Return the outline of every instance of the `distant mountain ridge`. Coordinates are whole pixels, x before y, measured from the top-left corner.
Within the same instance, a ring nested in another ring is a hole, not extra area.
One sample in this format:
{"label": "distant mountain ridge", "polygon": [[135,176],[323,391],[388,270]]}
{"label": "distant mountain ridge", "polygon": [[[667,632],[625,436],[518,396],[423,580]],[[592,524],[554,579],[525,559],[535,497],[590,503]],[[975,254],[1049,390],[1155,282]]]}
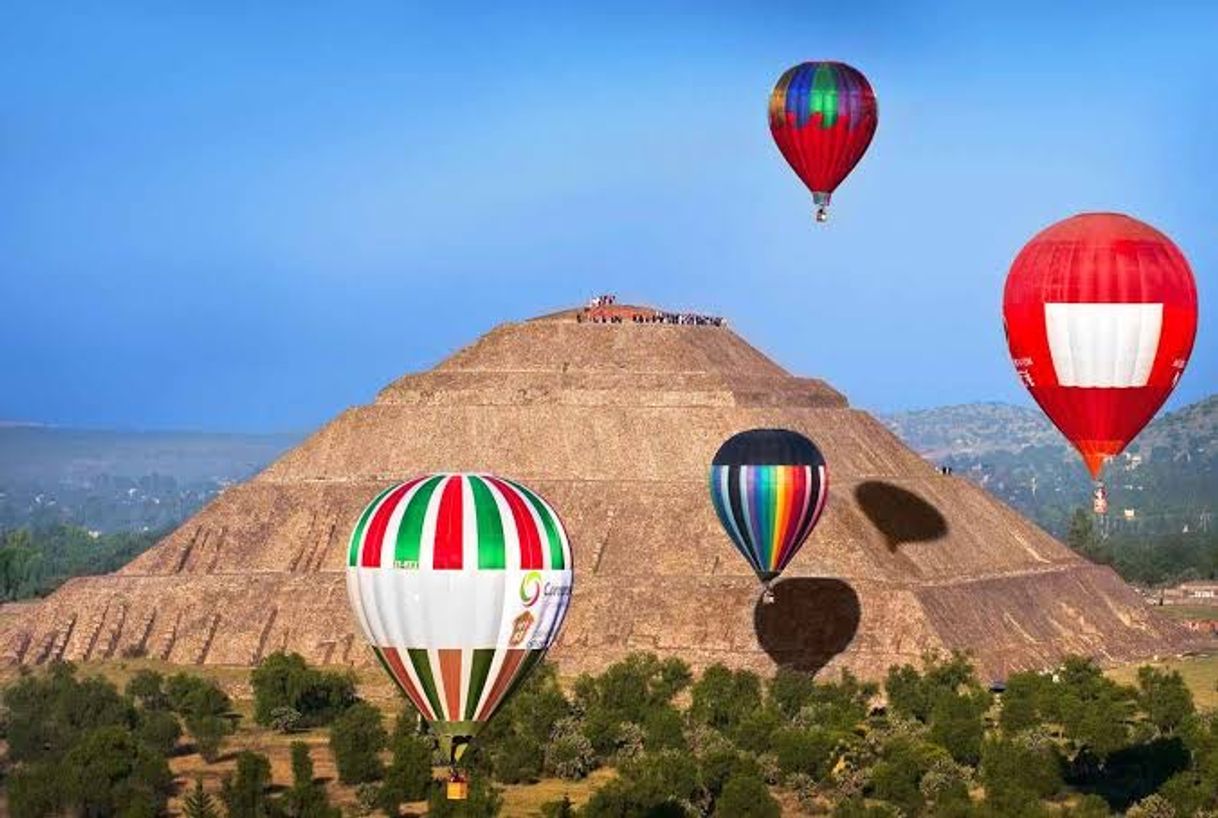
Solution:
{"label": "distant mountain ridge", "polygon": [[0,528],[67,523],[101,531],[150,530],[171,526],[190,514],[226,486],[251,476],[299,441],[301,434],[233,434],[194,432],[88,430],[21,423],[0,423]]}
{"label": "distant mountain ridge", "polygon": [[[1091,481],[1074,449],[1038,409],[995,403],[977,403],[881,415],[883,422],[917,452],[972,479],[1061,537],[1069,515],[1075,508],[1090,507]],[[1158,417],[1132,442],[1126,452],[1105,467],[1103,477],[1108,487],[1112,525],[1147,532],[1208,530],[1218,509],[1218,394]]]}

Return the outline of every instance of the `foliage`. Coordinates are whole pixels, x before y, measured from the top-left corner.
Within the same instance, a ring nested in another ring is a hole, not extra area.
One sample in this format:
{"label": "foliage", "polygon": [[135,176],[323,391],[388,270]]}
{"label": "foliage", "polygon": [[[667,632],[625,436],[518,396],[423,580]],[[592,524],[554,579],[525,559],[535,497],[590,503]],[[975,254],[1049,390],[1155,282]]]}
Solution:
{"label": "foliage", "polygon": [[691,692],[690,717],[692,721],[727,732],[733,731],[746,716],[761,708],[762,700],[761,680],[755,673],[745,670],[731,670],[717,663],[707,668],[693,686]]}
{"label": "foliage", "polygon": [[139,740],[162,756],[168,756],[173,753],[182,734],[182,727],[177,717],[172,713],[162,710],[142,710],[138,711],[135,735]]}
{"label": "foliage", "polygon": [[64,801],[75,808],[79,814],[90,816],[129,814],[136,809],[142,814],[154,815],[164,809],[172,782],[172,776],[165,758],[140,742],[127,729],[117,726],[95,728],[87,733],[65,754],[60,770]]}
{"label": "foliage", "polygon": [[776,732],[773,738],[773,745],[780,770],[787,775],[801,773],[809,776],[816,780],[822,780],[832,767],[837,740],[833,734],[825,730],[790,727]]}
{"label": "foliage", "polygon": [[883,749],[880,760],[874,767],[871,778],[871,784],[875,796],[896,806],[909,815],[919,814],[925,800],[921,786],[923,777],[944,758],[949,758],[943,749],[916,738],[897,734]]}
{"label": "foliage", "polygon": [[597,677],[585,674],[575,682],[573,707],[583,716],[583,730],[601,760],[609,760],[623,747],[618,741],[624,734],[623,725],[628,723],[644,727],[653,712],[671,704],[674,698],[689,686],[691,676],[688,666],[681,660],[674,658],[660,659],[652,654],[634,654],[612,665]]}
{"label": "foliage", "polygon": [[226,775],[222,782],[221,799],[225,806],[228,818],[270,818],[273,814],[273,806],[267,791],[271,781],[271,767],[268,759],[263,755],[248,751],[243,751],[237,755],[235,775]]}
{"label": "foliage", "polygon": [[254,719],[259,724],[271,726],[279,712],[279,723],[283,722],[286,708],[299,714],[299,726],[307,727],[328,724],[356,700],[354,678],[353,674],[325,671],[310,667],[301,655],[294,653],[275,652],[264,658],[250,675],[255,699]]}
{"label": "foliage", "polygon": [[330,732],[330,746],[334,754],[339,780],[348,785],[378,780],[383,775],[383,766],[378,754],[385,747],[388,737],[384,728],[380,711],[365,702],[357,702],[332,721]]}
{"label": "foliage", "polygon": [[378,799],[378,806],[389,815],[396,815],[402,803],[424,800],[433,782],[432,769],[432,743],[427,737],[402,729],[403,723],[400,719],[391,741],[392,759],[385,772]]}
{"label": "foliage", "polygon": [[987,801],[999,809],[1013,810],[1026,802],[1037,802],[1042,798],[1054,795],[1062,788],[1062,761],[1051,747],[1036,746],[1028,742],[1006,738],[994,738],[986,741],[982,749],[980,773],[987,792]]}
{"label": "foliage", "polygon": [[162,536],[162,532],[117,533],[94,536],[84,528],[60,524],[47,526],[0,531],[0,602],[47,595],[70,577],[100,574],[117,570],[151,546]]}
{"label": "foliage", "polygon": [[1192,696],[1179,673],[1175,671],[1167,672],[1157,670],[1149,666],[1144,666],[1138,669],[1137,676],[1139,691],[1139,705],[1149,721],[1162,733],[1170,735],[1176,732],[1190,715],[1195,712]]}
{"label": "foliage", "polygon": [[291,744],[291,754],[293,781],[291,788],[284,793],[280,807],[284,815],[290,818],[341,818],[341,810],[330,804],[323,785],[314,780],[314,769],[308,745],[303,742],[297,741]]}
{"label": "foliage", "polygon": [[578,723],[573,719],[564,719],[555,726],[550,739],[544,748],[545,769],[550,774],[566,780],[576,780],[584,778],[594,769],[596,758],[594,749],[590,741],[580,730]]}
{"label": "foliage", "polygon": [[204,790],[201,779],[196,779],[194,788],[184,796],[182,810],[184,818],[219,818],[214,799]]}
{"label": "foliage", "polygon": [[113,685],[99,678],[78,679],[74,665],[56,662],[46,674],[24,676],[4,691],[3,700],[8,710],[7,738],[9,759],[15,762],[60,759],[83,734],[94,729],[113,726],[128,729],[134,727],[136,716],[134,707],[117,692]]}
{"label": "foliage", "polygon": [[170,705],[169,699],[164,689],[164,678],[160,673],[147,669],[140,669],[134,674],[125,687],[125,694],[139,706],[147,710],[162,710],[169,709]]}
{"label": "foliage", "polygon": [[781,811],[778,803],[773,797],[762,780],[754,775],[736,775],[729,779],[724,787],[721,795],[716,803],[714,815],[726,818],[779,818]]}

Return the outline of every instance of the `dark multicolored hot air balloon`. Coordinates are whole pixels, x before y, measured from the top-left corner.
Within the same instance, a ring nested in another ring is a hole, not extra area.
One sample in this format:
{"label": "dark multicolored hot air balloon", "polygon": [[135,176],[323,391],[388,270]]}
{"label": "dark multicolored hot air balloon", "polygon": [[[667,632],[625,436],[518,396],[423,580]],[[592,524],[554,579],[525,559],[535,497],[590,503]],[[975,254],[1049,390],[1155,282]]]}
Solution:
{"label": "dark multicolored hot air balloon", "polygon": [[1080,452],[1092,476],[1098,479],[1104,460],[1120,453],[1162,406],[1180,378],[1191,354],[1197,323],[1197,291],[1191,270],[1181,251],[1160,231],[1128,216],[1111,213],[1088,213],[1066,219],[1040,232],[1021,250],[1010,270],[1005,286],[1003,314],[1010,354],[1021,379],[1041,408]]}
{"label": "dark multicolored hot air balloon", "polygon": [[454,767],[449,797],[464,798],[464,782],[454,768],[466,746],[513,693],[556,638],[568,608],[573,580],[570,545],[561,521],[545,500],[521,484],[486,474],[433,474],[390,487],[375,498],[359,517],[349,544],[347,587],[351,607],[380,664],[438,737],[443,753]]}
{"label": "dark multicolored hot air balloon", "polygon": [[787,70],[780,78],[770,96],[769,117],[772,135],[783,156],[812,193],[818,221],[825,222],[832,193],[857,164],[869,146],[878,123],[878,110],[874,92],[863,74],[845,63],[825,61],[804,62]]}
{"label": "dark multicolored hot air balloon", "polygon": [[726,532],[765,585],[765,600],[772,601],[769,584],[778,577],[806,540],[824,510],[828,489],[828,473],[825,460],[816,446],[800,433],[780,429],[756,429],[736,434],[723,443],[714,457],[710,472],[710,493],[717,514]]}

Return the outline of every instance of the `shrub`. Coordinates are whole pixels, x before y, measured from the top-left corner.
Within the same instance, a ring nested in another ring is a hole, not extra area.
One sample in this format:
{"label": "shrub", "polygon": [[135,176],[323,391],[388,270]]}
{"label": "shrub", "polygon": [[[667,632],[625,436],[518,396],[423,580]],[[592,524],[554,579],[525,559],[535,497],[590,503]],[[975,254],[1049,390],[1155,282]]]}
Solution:
{"label": "shrub", "polygon": [[87,733],[65,754],[60,770],[64,802],[74,805],[76,813],[87,816],[120,814],[138,808],[141,814],[154,814],[164,809],[172,784],[172,776],[165,759],[140,742],[128,730],[115,726],[96,728]]}
{"label": "shrub", "polygon": [[684,720],[680,712],[670,704],[655,707],[648,715],[643,725],[645,749],[649,751],[672,750],[684,750],[688,746],[683,732]]}
{"label": "shrub", "polygon": [[330,730],[330,745],[334,755],[340,781],[347,784],[357,784],[376,780],[382,776],[383,768],[378,754],[386,745],[387,737],[379,710],[364,702],[359,702],[349,708],[332,722]]}
{"label": "shrub", "polygon": [[295,732],[303,726],[303,716],[299,711],[289,706],[282,706],[274,708],[271,712],[268,725],[277,731],[285,734]]}
{"label": "shrub", "polygon": [[753,713],[761,707],[761,679],[754,673],[743,670],[733,671],[718,663],[707,668],[692,688],[692,700],[689,714],[692,721],[730,733],[746,715]]}
{"label": "shrub", "polygon": [[779,768],[786,775],[803,773],[817,780],[823,779],[832,766],[833,754],[836,744],[835,738],[824,731],[811,729],[787,728],[774,733],[772,744]]}
{"label": "shrub", "polygon": [[991,699],[988,693],[980,691],[970,694],[945,693],[939,696],[930,716],[930,739],[948,751],[956,762],[972,766],[976,765],[980,759],[981,745],[985,730],[984,715],[990,704]]}
{"label": "shrub", "polygon": [[161,674],[147,669],[141,669],[134,674],[127,684],[125,690],[126,695],[131,698],[140,706],[149,710],[160,710],[169,708],[169,701],[163,687],[164,680]]}
{"label": "shrub", "polygon": [[217,760],[224,737],[233,732],[233,724],[228,720],[219,716],[207,716],[196,718],[187,719],[186,727],[193,740],[195,749],[203,759],[211,763]]}
{"label": "shrub", "polygon": [[284,794],[281,805],[283,813],[290,818],[341,818],[341,810],[330,804],[324,786],[314,781],[314,769],[308,745],[303,742],[297,741],[291,744],[291,754],[293,781],[291,788]]}
{"label": "shrub", "polygon": [[567,780],[577,780],[586,777],[595,766],[596,755],[591,743],[580,731],[574,720],[565,720],[556,727],[554,734],[545,748],[545,769],[555,776]]}
{"label": "shrub", "polygon": [[135,736],[151,749],[163,756],[172,755],[182,734],[181,724],[175,714],[162,710],[145,710],[138,714]]}
{"label": "shrub", "polygon": [[1023,742],[1002,738],[996,738],[985,741],[982,751],[980,773],[987,792],[987,802],[1001,809],[1013,809],[1028,801],[1037,801],[1055,794],[1062,788],[1061,760],[1050,747],[1032,747]]}
{"label": "shrub", "polygon": [[354,678],[350,673],[329,672],[309,667],[303,657],[295,653],[275,652],[264,658],[250,675],[255,698],[254,720],[260,724],[272,726],[276,711],[285,708],[299,712],[302,727],[328,724],[356,701]]}
{"label": "shrub", "polygon": [[248,751],[243,751],[237,755],[235,775],[226,775],[222,782],[221,798],[226,808],[228,818],[269,818],[272,814],[272,807],[267,792],[271,779],[271,768],[268,759],[263,755]]}
{"label": "shrub", "polygon": [[86,733],[97,728],[112,726],[130,730],[135,724],[136,714],[130,702],[123,698],[112,684],[100,678],[77,679],[75,666],[67,663],[54,663],[45,675],[25,675],[3,691],[3,702],[8,711],[6,733],[9,760],[16,762],[58,760]]}
{"label": "shrub", "polygon": [[779,818],[781,813],[780,807],[760,778],[750,775],[737,775],[728,780],[715,806],[714,815],[729,818]]}
{"label": "shrub", "polygon": [[379,807],[390,815],[396,815],[402,803],[424,800],[432,783],[432,746],[428,738],[402,729],[396,729],[392,741],[392,760],[384,775],[378,802]]}
{"label": "shrub", "polygon": [[219,818],[214,799],[204,790],[201,779],[196,779],[194,788],[183,797],[182,811],[184,818]]}

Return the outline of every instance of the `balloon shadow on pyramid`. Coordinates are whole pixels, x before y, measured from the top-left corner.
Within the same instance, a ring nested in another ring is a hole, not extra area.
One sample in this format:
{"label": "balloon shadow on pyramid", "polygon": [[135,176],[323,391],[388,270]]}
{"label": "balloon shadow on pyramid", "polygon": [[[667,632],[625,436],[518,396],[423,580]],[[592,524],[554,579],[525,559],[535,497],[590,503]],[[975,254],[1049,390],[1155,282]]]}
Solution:
{"label": "balloon shadow on pyramid", "polygon": [[774,601],[768,605],[759,599],[754,608],[754,627],[759,644],[778,666],[815,674],[848,647],[858,630],[861,612],[859,599],[853,588],[844,581],[831,578],[786,578],[773,585]]}
{"label": "balloon shadow on pyramid", "polygon": [[890,551],[895,552],[902,544],[934,541],[946,536],[948,528],[945,518],[937,508],[915,493],[883,481],[867,481],[858,485],[854,491],[856,500],[871,523],[884,537]]}

